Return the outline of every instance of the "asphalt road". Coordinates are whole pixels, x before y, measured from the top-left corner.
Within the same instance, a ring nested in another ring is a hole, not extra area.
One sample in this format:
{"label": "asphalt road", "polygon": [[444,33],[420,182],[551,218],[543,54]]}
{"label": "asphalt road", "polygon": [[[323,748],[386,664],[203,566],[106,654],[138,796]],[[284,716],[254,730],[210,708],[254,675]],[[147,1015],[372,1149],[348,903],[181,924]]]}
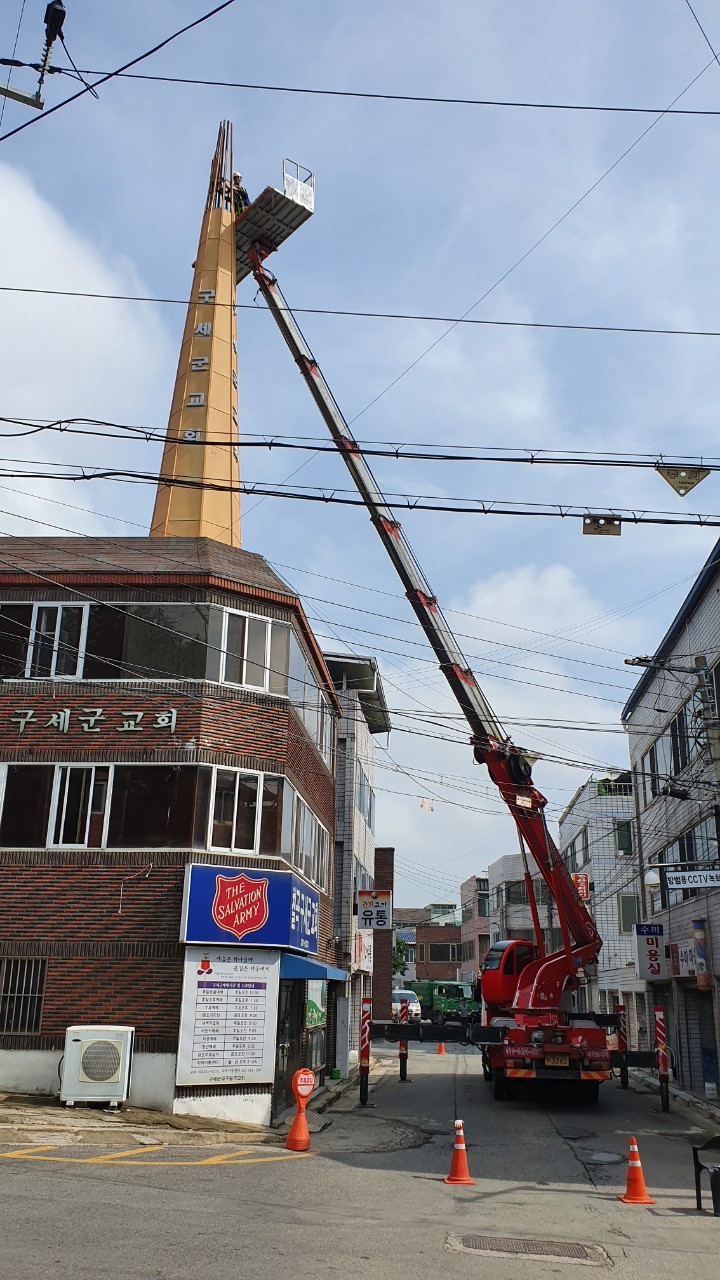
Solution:
{"label": "asphalt road", "polygon": [[[50,1147],[40,1139],[29,1149],[0,1148],[0,1192],[3,1221],[0,1252],[1,1280],[253,1280],[347,1275],[375,1280],[406,1276],[423,1280],[451,1276],[506,1280],[585,1276],[588,1262],[621,1278],[717,1280],[720,1220],[695,1213],[690,1147],[711,1132],[695,1113],[680,1107],[664,1116],[654,1096],[605,1085],[598,1107],[577,1107],[552,1094],[497,1103],[482,1080],[478,1053],[450,1045],[444,1058],[429,1045],[412,1051],[408,1084],[398,1083],[395,1050],[379,1050],[387,1069],[375,1072],[369,1107],[361,1109],[350,1094],[333,1109],[331,1127],[313,1137],[310,1156],[297,1158],[281,1148],[253,1147],[126,1148]],[[654,1207],[625,1206],[615,1198],[625,1185],[627,1152],[631,1134],[638,1138],[648,1189],[658,1202]],[[464,1119],[473,1187],[447,1187],[442,1180],[450,1165],[453,1123]],[[497,1256],[468,1248],[480,1237],[520,1239],[531,1256]],[[590,1259],[550,1256],[559,1245],[588,1247]]]}

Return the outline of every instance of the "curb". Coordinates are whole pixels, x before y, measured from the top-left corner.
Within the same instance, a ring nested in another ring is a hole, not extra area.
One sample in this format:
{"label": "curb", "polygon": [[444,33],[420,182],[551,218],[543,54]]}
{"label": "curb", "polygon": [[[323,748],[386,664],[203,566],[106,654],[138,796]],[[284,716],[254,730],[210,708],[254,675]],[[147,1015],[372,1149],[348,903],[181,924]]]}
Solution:
{"label": "curb", "polygon": [[[710,1119],[716,1124],[720,1124],[720,1108],[709,1103],[670,1084],[669,1091],[671,1097],[683,1102],[690,1108],[698,1111]],[[629,1073],[632,1079],[649,1090],[659,1093],[660,1089],[659,1081],[656,1077],[644,1074],[638,1070],[631,1069]]]}

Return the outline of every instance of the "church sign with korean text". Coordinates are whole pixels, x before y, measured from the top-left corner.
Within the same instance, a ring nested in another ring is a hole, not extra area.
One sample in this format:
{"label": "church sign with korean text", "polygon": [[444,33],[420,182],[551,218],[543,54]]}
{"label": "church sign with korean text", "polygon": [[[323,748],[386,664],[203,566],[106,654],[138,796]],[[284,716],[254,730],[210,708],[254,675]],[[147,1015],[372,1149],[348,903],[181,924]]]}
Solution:
{"label": "church sign with korean text", "polygon": [[67,734],[71,727],[80,729],[83,733],[99,733],[106,730],[119,733],[153,731],[165,731],[170,734],[175,734],[178,710],[169,708],[161,711],[153,711],[134,709],[107,711],[101,707],[90,708],[84,707],[79,709],[63,708],[48,713],[48,708],[42,711],[26,708],[15,709],[8,717],[9,722],[17,728],[18,736],[36,729],[55,729],[58,733]]}

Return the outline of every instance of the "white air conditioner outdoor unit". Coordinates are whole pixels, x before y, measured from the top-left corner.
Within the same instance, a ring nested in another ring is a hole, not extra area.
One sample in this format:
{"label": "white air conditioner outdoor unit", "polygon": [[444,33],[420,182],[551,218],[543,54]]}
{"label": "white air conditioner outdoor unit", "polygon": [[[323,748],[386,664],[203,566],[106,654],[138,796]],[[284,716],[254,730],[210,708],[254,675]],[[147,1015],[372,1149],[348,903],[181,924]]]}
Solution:
{"label": "white air conditioner outdoor unit", "polygon": [[60,1101],[71,1107],[77,1102],[103,1102],[115,1107],[121,1105],[129,1095],[134,1033],[135,1028],[126,1026],[82,1025],[67,1028],[61,1071]]}

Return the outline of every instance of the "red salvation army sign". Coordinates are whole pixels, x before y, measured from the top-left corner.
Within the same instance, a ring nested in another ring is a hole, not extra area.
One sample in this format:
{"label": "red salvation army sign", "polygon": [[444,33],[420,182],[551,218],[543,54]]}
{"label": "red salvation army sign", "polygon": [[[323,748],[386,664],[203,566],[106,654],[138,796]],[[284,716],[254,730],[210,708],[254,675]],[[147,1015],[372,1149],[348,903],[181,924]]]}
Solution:
{"label": "red salvation army sign", "polygon": [[267,922],[269,914],[268,897],[268,878],[251,879],[243,874],[230,878],[218,873],[216,880],[216,888],[211,913],[216,924],[231,933],[239,940],[259,929]]}

